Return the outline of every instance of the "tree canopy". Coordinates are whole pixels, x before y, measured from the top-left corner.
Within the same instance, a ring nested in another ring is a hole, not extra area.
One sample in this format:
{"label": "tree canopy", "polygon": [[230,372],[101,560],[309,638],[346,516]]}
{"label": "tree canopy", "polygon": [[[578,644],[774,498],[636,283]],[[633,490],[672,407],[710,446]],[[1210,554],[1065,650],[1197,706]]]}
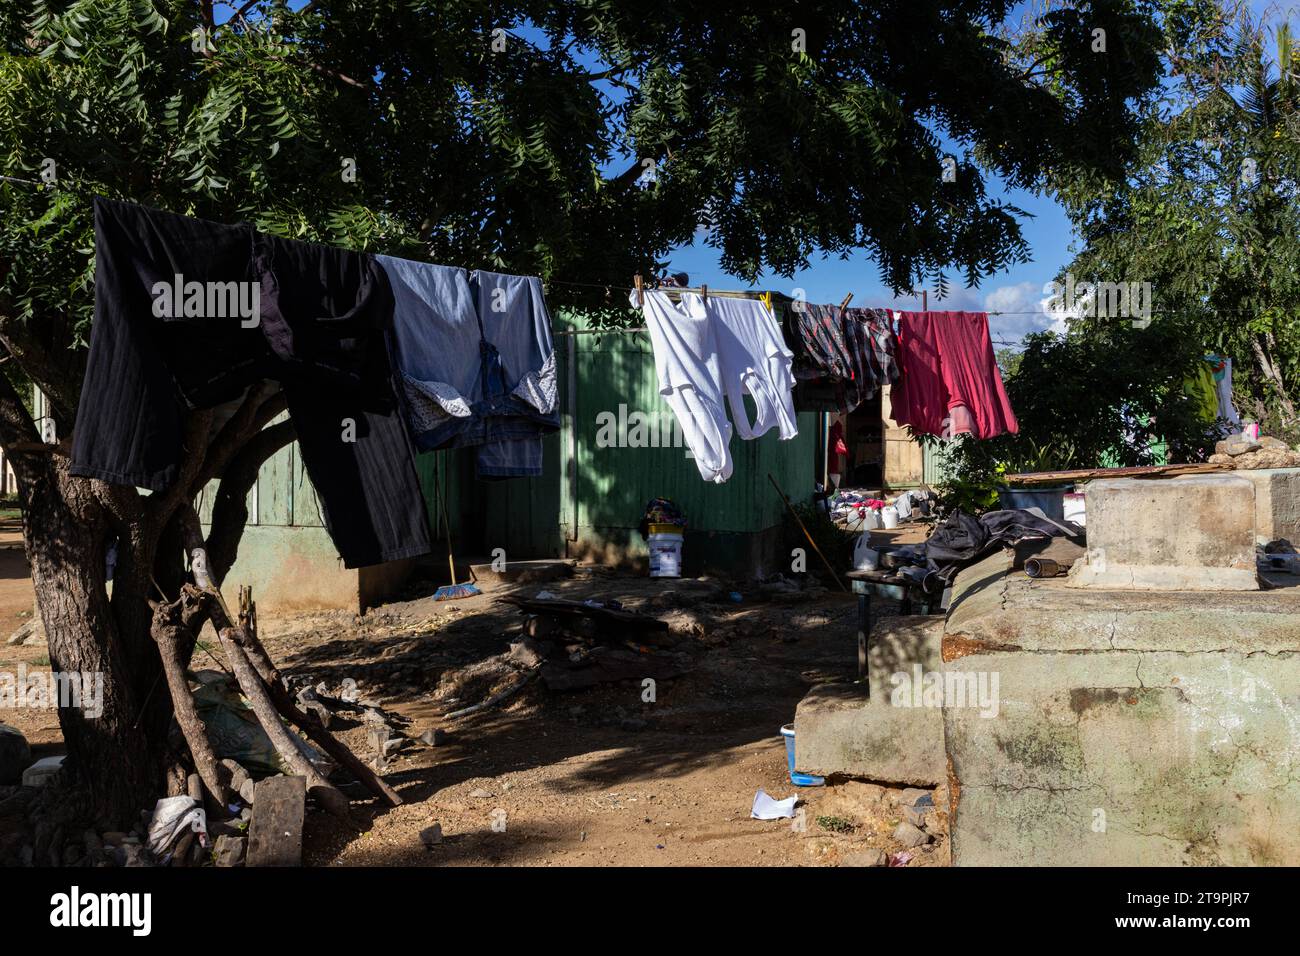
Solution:
{"label": "tree canopy", "polygon": [[[1133,106],[1154,90],[1159,70],[1154,5],[1134,0],[1098,0],[1051,11],[1018,43],[1005,33],[1011,2],[949,2],[632,3],[609,0],[491,3],[480,0],[255,0],[237,5],[201,0],[16,0],[0,8],[0,173],[36,180],[52,168],[57,184],[41,192],[18,182],[0,185],[5,214],[0,225],[0,336],[65,414],[75,399],[79,365],[65,345],[83,339],[91,310],[90,195],[98,193],[223,221],[246,220],[274,233],[449,263],[542,275],[559,302],[617,308],[623,298],[605,293],[699,234],[719,249],[725,269],[744,279],[799,270],[814,253],[873,256],[887,284],[902,291],[922,281],[946,287],[950,270],[970,284],[1027,256],[1017,210],[989,197],[985,176],[1045,188],[1117,174],[1137,130]],[[955,144],[955,182],[942,180],[946,143]]]}
{"label": "tree canopy", "polygon": [[[1300,385],[1300,74],[1291,33],[1284,23],[1268,29],[1241,13],[1215,9],[1179,42],[1170,41],[1170,79],[1163,94],[1144,111],[1141,147],[1124,178],[1097,192],[1077,190],[1067,196],[1082,239],[1080,254],[1068,268],[1078,281],[1140,281],[1152,284],[1155,321],[1195,346],[1234,357],[1237,389],[1243,413],[1256,417],[1267,430],[1295,441],[1300,435],[1294,390]],[[1081,323],[1076,333],[1099,338],[1111,335],[1113,323]],[[1137,342],[1158,364],[1164,354]]]}

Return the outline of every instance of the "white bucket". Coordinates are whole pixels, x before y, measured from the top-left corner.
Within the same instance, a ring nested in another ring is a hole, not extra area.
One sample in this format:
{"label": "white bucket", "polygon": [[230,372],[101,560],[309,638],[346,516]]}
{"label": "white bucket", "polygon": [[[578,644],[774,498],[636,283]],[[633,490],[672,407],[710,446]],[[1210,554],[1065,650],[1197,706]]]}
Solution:
{"label": "white bucket", "polygon": [[898,527],[899,521],[899,516],[895,507],[891,506],[887,506],[880,510],[884,529],[894,529]]}
{"label": "white bucket", "polygon": [[861,530],[878,530],[881,526],[881,520],[879,510],[871,508],[865,508],[862,513]]}
{"label": "white bucket", "polygon": [[879,553],[871,548],[869,532],[864,532],[855,543],[854,554],[854,569],[860,571],[872,571],[877,569],[879,564]]}
{"label": "white bucket", "polygon": [[675,578],[681,576],[681,556],[683,537],[682,533],[651,533],[648,538],[650,577],[666,577]]}

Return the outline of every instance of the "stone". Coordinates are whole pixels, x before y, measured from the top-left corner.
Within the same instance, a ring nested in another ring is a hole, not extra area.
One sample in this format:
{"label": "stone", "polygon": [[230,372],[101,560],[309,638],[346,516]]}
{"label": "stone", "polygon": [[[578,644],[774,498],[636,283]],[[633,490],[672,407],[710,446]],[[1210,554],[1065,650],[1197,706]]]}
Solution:
{"label": "stone", "polygon": [[1300,866],[1300,781],[1293,768],[1300,745],[1300,655],[1295,654],[1300,586],[1257,591],[1163,592],[1081,590],[1036,582],[1011,572],[1005,558],[995,555],[960,572],[943,642],[947,671],[963,676],[998,675],[1002,707],[992,720],[973,708],[944,708],[945,740],[952,776],[940,806],[950,811],[948,840],[954,866]]}
{"label": "stone", "polygon": [[494,793],[482,788],[476,788],[469,793],[469,797],[473,799],[487,799],[492,797]]}
{"label": "stone", "polygon": [[916,827],[921,828],[925,827],[927,814],[929,808],[925,807],[909,806],[905,806],[903,809],[904,820]]}
{"label": "stone", "polygon": [[428,849],[442,844],[443,840],[443,834],[441,824],[436,823],[420,831],[419,835],[422,842]]}
{"label": "stone", "polygon": [[302,862],[302,836],[305,813],[305,778],[298,776],[276,776],[259,781],[256,786],[247,846],[247,867],[269,867],[300,866]]}
{"label": "stone", "polygon": [[1235,474],[1196,475],[1165,479],[1105,479],[1089,482],[1086,492],[1088,542],[1086,556],[1071,568],[1066,583],[1068,587],[1117,590],[1258,590],[1255,560],[1255,484]]}
{"label": "stone", "polygon": [[248,805],[253,805],[256,792],[256,784],[251,778],[247,778],[243,782],[239,789],[239,794],[242,801]]}
{"label": "stone", "polygon": [[1278,451],[1289,451],[1290,447],[1283,440],[1270,436],[1261,436],[1257,441],[1260,448]]}
{"label": "stone", "polygon": [[447,741],[448,737],[446,732],[440,729],[435,728],[427,731],[420,736],[421,742],[431,747],[443,746]]}
{"label": "stone", "polygon": [[7,640],[6,644],[10,646],[35,646],[46,643],[46,639],[42,620],[38,616],[30,619],[17,628]]}
{"label": "stone", "polygon": [[1264,469],[1238,471],[1233,474],[1253,483],[1255,487],[1255,544],[1267,544],[1278,539],[1300,540],[1300,468],[1268,468]]}
{"label": "stone", "polygon": [[914,848],[928,843],[934,838],[906,820],[899,823],[892,835],[892,839],[906,848]]}
{"label": "stone", "polygon": [[922,800],[927,800],[931,806],[933,805],[930,791],[918,788],[906,788],[899,795],[898,802],[904,806],[911,807],[920,805]]}
{"label": "stone", "polygon": [[243,837],[224,835],[218,837],[214,843],[213,854],[214,865],[218,867],[236,867],[243,864],[246,847],[246,841]]}
{"label": "stone", "polygon": [[839,867],[882,867],[887,866],[888,861],[886,853],[880,849],[873,848],[851,852],[840,858]]}
{"label": "stone", "polygon": [[509,660],[526,668],[534,668],[540,666],[545,659],[540,642],[530,637],[517,642],[512,643],[507,656]]}
{"label": "stone", "polygon": [[41,759],[24,770],[22,776],[22,785],[26,787],[44,787],[60,771],[65,758],[61,756],[54,756]]}
{"label": "stone", "polygon": [[220,761],[218,773],[225,783],[236,793],[241,792],[245,782],[251,779],[245,769],[233,759],[225,758]]}
{"label": "stone", "polygon": [[0,783],[5,785],[18,783],[22,780],[24,771],[31,763],[31,751],[28,742],[23,734],[12,726],[0,722]]}
{"label": "stone", "polygon": [[918,615],[883,619],[875,626],[868,663],[871,691],[870,698],[861,684],[838,683],[813,686],[797,706],[795,717],[796,768],[801,772],[825,776],[840,775],[884,782],[934,786],[947,776],[941,708],[927,706],[905,690],[923,674],[942,673],[945,666],[940,656],[943,617]]}
{"label": "stone", "polygon": [[1215,453],[1234,457],[1239,455],[1258,450],[1262,447],[1261,443],[1247,438],[1241,435],[1235,435],[1217,442],[1215,448]]}

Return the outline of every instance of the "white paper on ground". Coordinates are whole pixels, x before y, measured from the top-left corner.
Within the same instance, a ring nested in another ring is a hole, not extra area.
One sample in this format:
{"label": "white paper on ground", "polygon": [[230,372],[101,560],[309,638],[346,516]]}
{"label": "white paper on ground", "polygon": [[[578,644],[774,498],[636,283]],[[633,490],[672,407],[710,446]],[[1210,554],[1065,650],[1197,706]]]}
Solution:
{"label": "white paper on ground", "polygon": [[761,787],[756,793],[751,812],[751,817],[757,819],[768,820],[793,817],[796,803],[799,799],[797,795],[784,800],[774,800]]}

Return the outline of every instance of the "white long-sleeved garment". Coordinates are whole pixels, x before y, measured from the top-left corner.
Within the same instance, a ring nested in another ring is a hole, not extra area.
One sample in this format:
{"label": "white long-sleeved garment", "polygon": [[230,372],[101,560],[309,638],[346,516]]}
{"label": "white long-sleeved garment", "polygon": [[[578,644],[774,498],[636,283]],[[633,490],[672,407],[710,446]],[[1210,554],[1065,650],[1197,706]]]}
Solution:
{"label": "white long-sleeved garment", "polygon": [[[714,298],[704,304],[699,297],[692,295],[691,309],[705,312],[713,324],[716,337],[723,385],[735,427],[742,439],[750,440],[759,437],[776,426],[783,441],[797,436],[797,424],[792,392],[794,384],[792,371],[793,353],[788,349],[776,320],[763,302],[754,299]],[[747,392],[755,403],[756,419],[752,425],[748,421],[743,396]]]}
{"label": "white long-sleeved garment", "polygon": [[[733,466],[729,449],[732,427],[726,416],[717,341],[713,323],[700,305],[684,301],[679,308],[664,292],[645,291],[642,310],[652,343],[661,394],[680,424],[684,440],[705,480],[721,483],[731,476]],[[638,303],[634,292],[631,297],[633,307]]]}

